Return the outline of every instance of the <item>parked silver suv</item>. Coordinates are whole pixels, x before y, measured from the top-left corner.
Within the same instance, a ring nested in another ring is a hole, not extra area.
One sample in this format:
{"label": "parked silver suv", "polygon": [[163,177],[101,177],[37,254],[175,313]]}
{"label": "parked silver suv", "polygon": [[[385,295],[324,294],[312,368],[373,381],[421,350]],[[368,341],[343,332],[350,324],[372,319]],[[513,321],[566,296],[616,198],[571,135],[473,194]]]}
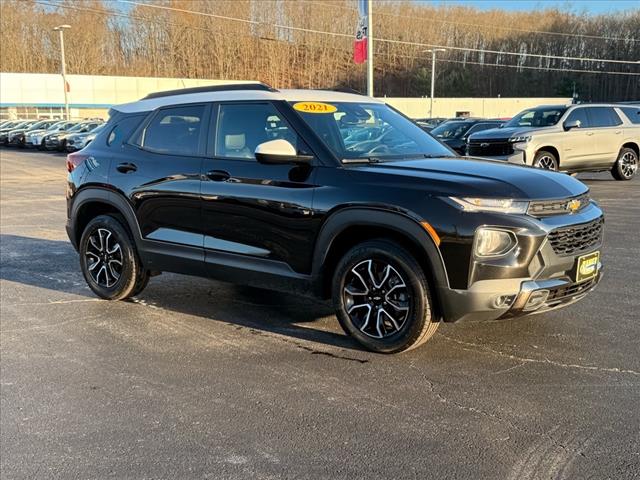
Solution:
{"label": "parked silver suv", "polygon": [[551,170],[558,170],[571,173],[586,171],[610,171],[616,180],[629,180],[634,176],[638,168],[640,152],[640,107],[631,105],[603,104],[541,106],[523,111],[500,128],[488,130],[471,135],[467,142],[467,154],[471,156],[495,158]]}

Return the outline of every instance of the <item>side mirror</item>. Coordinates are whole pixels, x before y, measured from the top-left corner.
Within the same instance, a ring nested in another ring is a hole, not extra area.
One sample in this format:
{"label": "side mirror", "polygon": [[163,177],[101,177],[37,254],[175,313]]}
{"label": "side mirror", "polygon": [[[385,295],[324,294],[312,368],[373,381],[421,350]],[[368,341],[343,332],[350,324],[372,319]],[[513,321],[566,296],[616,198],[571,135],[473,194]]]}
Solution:
{"label": "side mirror", "polygon": [[569,121],[565,122],[563,126],[565,131],[568,131],[574,128],[579,128],[581,127],[581,123],[580,120],[571,120],[573,121]]}
{"label": "side mirror", "polygon": [[277,139],[265,142],[258,145],[254,151],[256,159],[259,163],[272,165],[289,164],[306,164],[310,163],[313,157],[304,155],[298,155],[294,146],[286,140],[282,139]]}

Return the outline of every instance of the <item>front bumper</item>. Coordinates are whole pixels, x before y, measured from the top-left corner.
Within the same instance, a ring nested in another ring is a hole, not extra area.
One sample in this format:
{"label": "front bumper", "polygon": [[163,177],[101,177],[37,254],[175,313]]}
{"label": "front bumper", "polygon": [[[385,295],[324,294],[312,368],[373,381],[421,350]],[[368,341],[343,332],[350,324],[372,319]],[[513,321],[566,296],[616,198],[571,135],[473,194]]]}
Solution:
{"label": "front bumper", "polygon": [[512,154],[499,156],[481,157],[482,158],[490,158],[488,159],[503,161],[516,164],[526,164],[526,153],[521,150],[515,150]]}
{"label": "front bumper", "polygon": [[61,140],[57,139],[45,139],[44,144],[45,148],[50,149],[54,149],[59,148],[61,144]]}
{"label": "front bumper", "polygon": [[592,277],[585,279],[578,274],[579,259],[602,250],[602,234],[604,226],[602,211],[593,202],[576,214],[553,216],[542,219],[530,218],[529,227],[519,226],[517,234],[519,241],[518,246],[512,253],[499,258],[484,260],[471,256],[467,288],[453,288],[441,285],[438,290],[444,320],[450,322],[464,320],[492,320],[538,313],[569,305],[581,299],[596,287],[602,277],[602,265],[599,258]]}
{"label": "front bumper", "polygon": [[441,291],[441,297],[445,295],[450,306],[446,321],[469,321],[494,320],[502,318],[510,318],[537,313],[541,313],[570,305],[578,301],[594,290],[603,276],[602,265],[598,263],[598,272],[595,277],[575,284],[571,279],[567,277],[542,280],[521,279],[499,280],[488,280],[475,283],[470,289]]}

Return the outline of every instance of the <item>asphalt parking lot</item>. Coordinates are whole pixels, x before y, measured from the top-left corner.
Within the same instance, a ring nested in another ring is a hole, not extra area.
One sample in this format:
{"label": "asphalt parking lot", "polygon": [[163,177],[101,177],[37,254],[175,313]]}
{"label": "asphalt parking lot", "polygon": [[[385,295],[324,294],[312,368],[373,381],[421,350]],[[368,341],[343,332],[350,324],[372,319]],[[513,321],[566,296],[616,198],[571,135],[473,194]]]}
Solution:
{"label": "asphalt parking lot", "polygon": [[426,346],[403,355],[383,356],[362,351],[341,332],[329,305],[306,299],[170,274],[154,277],[142,295],[132,301],[111,303],[97,299],[84,284],[75,253],[65,235],[65,168],[63,155],[2,149],[1,153],[0,472],[3,479],[32,478],[377,478],[606,479],[640,478],[640,241],[640,180],[616,182],[607,174],[581,175],[607,214],[603,260],[606,275],[596,291],[580,303],[560,311],[516,320],[444,325]]}

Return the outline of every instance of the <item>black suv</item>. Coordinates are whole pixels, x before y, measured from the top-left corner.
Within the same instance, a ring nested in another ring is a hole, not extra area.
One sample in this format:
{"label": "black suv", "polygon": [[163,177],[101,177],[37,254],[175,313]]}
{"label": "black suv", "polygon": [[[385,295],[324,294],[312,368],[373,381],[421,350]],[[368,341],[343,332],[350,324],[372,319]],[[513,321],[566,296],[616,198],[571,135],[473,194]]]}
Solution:
{"label": "black suv", "polygon": [[497,119],[484,119],[470,118],[466,119],[461,119],[451,120],[440,124],[429,132],[434,137],[451,148],[457,153],[461,155],[466,155],[467,141],[468,137],[472,134],[487,130],[498,128],[504,124],[504,121]]}
{"label": "black suv", "polygon": [[102,298],[117,300],[140,294],[153,274],[169,271],[332,299],[342,328],[367,348],[380,352],[399,352],[419,345],[433,335],[440,321],[495,319],[544,311],[576,302],[594,288],[600,278],[603,214],[582,183],[567,175],[494,161],[459,158],[397,111],[378,100],[353,94],[302,90],[278,91],[260,83],[159,93],[112,109],[108,123],[87,148],[68,156],[68,235],[80,255],[81,269],[91,289]]}

